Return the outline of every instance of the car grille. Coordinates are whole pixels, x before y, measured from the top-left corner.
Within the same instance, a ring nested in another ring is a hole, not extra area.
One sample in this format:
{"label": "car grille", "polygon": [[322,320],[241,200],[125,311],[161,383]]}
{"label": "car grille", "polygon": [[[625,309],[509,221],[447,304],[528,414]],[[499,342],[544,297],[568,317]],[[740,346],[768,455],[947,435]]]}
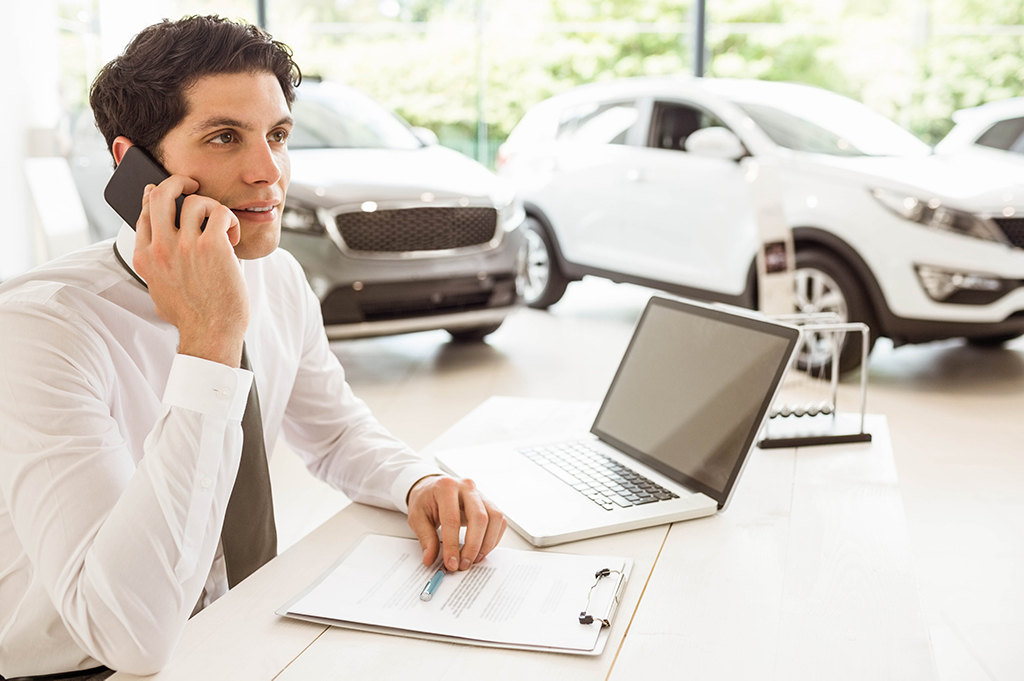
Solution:
{"label": "car grille", "polygon": [[336,215],[336,225],[347,247],[353,251],[394,253],[401,252],[458,249],[486,244],[494,238],[497,227],[497,212],[495,208],[477,207],[417,207],[403,209],[347,212]]}
{"label": "car grille", "polygon": [[1010,243],[1014,246],[1020,248],[1024,248],[1024,218],[992,218],[1003,232]]}

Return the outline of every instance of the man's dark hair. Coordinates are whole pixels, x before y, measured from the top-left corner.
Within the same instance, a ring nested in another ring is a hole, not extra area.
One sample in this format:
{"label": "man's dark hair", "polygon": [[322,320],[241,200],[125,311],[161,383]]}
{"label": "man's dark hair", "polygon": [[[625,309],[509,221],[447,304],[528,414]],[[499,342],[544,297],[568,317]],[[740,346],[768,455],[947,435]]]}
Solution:
{"label": "man's dark hair", "polygon": [[90,91],[90,103],[99,129],[104,136],[109,150],[117,136],[121,135],[159,157],[158,143],[188,114],[186,90],[199,79],[207,75],[270,72],[278,79],[289,108],[294,100],[294,88],[301,82],[301,72],[293,60],[291,49],[256,26],[233,22],[217,16],[192,16],[176,21],[166,20],[148,27],[133,38],[122,55],[105,64],[93,83]]}

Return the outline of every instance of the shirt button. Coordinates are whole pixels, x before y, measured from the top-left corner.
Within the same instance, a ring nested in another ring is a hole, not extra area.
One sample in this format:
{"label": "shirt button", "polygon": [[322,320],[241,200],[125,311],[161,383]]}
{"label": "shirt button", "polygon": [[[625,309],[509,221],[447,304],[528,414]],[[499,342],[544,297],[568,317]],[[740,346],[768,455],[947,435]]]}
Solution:
{"label": "shirt button", "polygon": [[205,489],[206,489],[210,488],[212,484],[212,480],[208,477],[204,477],[200,482],[201,486]]}
{"label": "shirt button", "polygon": [[219,393],[221,397],[226,399],[230,397],[230,390],[226,388],[224,388],[219,391]]}

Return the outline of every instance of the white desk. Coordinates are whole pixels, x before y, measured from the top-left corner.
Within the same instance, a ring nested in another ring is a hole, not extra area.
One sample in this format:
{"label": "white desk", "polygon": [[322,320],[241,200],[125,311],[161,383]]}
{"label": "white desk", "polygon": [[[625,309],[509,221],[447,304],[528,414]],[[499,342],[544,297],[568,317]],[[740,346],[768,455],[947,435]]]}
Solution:
{"label": "white desk", "polygon": [[[463,679],[481,676],[491,679],[635,679],[646,673],[696,679],[892,679],[902,681],[937,678],[921,609],[885,418],[872,416],[868,425],[876,440],[870,444],[754,452],[729,508],[719,516],[562,545],[552,551],[630,555],[637,560],[602,656],[590,657],[481,648],[346,630],[279,618],[274,611],[317,577],[366,531],[413,537],[401,514],[352,504],[189,622],[173,661],[153,679],[278,679],[282,681],[320,679]],[[539,434],[590,422],[594,405],[494,397],[442,435],[429,449]],[[501,543],[507,547],[529,548],[511,529]],[[116,673],[117,681],[135,677]]]}

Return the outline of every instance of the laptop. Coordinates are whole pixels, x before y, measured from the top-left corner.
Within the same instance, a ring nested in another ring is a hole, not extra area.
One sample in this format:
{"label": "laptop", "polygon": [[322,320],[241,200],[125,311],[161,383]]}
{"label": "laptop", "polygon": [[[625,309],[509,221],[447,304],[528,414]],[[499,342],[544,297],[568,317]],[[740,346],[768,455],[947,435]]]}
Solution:
{"label": "laptop", "polygon": [[442,468],[456,476],[472,478],[483,493],[501,508],[510,526],[535,546],[545,546],[623,531],[711,515],[726,508],[794,354],[800,332],[796,327],[763,319],[748,311],[730,311],[722,307],[651,297],[640,319],[590,431],[542,442],[509,442],[441,451],[435,455]]}

